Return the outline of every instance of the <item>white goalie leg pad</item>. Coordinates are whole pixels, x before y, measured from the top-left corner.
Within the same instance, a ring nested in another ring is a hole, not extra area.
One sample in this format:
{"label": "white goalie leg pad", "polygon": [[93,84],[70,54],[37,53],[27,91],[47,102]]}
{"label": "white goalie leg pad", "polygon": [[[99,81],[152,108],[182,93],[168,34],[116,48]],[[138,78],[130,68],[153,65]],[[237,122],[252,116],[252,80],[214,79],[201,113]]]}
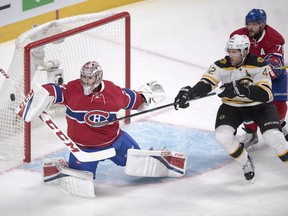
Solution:
{"label": "white goalie leg pad", "polygon": [[63,167],[61,170],[61,177],[59,180],[59,185],[61,189],[65,192],[69,194],[83,197],[88,198],[93,198],[95,197],[94,184],[93,173],[88,171],[84,171],[72,169],[67,167]]}
{"label": "white goalie leg pad", "polygon": [[43,172],[43,179],[44,183],[55,184],[59,185],[60,188],[66,193],[87,198],[95,198],[94,184],[93,173],[88,171],[84,171],[68,168],[67,162],[62,158],[50,158],[43,160],[42,164]]}
{"label": "white goalie leg pad", "polygon": [[172,152],[168,150],[147,150],[129,149],[127,153],[127,161],[125,169],[125,173],[132,176],[151,177],[181,177],[185,175],[186,169],[186,163],[187,159],[185,154],[176,152]]}
{"label": "white goalie leg pad", "polygon": [[45,89],[39,84],[37,83],[33,83],[32,85],[32,89],[21,104],[16,108],[15,112],[22,118],[27,122],[29,122],[36,118],[40,116],[41,113],[48,110],[54,100],[54,97],[49,95],[49,92]]}

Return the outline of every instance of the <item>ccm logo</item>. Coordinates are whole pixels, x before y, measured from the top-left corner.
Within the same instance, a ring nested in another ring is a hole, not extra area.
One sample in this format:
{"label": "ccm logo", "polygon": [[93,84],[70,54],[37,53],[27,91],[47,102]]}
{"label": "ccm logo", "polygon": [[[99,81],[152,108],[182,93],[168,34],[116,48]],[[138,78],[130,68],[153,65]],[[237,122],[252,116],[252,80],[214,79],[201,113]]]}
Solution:
{"label": "ccm logo", "polygon": [[21,109],[25,106],[26,106],[27,102],[33,97],[34,93],[33,89],[31,89],[31,90],[25,98],[23,102],[19,105],[20,110]]}
{"label": "ccm logo", "polygon": [[163,151],[165,152],[161,152],[161,156],[170,156],[171,154],[171,152],[167,151]]}
{"label": "ccm logo", "polygon": [[79,148],[75,145],[77,144],[72,143],[70,139],[56,126],[58,125],[56,125],[50,120],[45,120],[45,122],[53,131],[65,144],[65,145],[71,149],[71,152],[79,152]]}

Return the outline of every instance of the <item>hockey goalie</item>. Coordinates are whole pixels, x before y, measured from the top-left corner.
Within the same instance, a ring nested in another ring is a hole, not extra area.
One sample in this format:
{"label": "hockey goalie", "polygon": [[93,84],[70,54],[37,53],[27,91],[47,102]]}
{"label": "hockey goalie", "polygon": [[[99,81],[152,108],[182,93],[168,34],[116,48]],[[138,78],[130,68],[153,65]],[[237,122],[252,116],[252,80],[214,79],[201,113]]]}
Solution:
{"label": "hockey goalie", "polygon": [[[103,79],[103,71],[99,63],[95,61],[87,61],[80,69],[79,78],[71,81],[66,84],[51,83],[43,85],[33,84],[31,91],[20,105],[16,111],[18,115],[28,122],[40,116],[49,108],[51,104],[59,104],[66,107],[67,135],[60,136],[56,133],[60,139],[69,137],[71,141],[69,145],[75,145],[77,152],[71,151],[67,165],[62,160],[54,159],[50,161],[45,161],[43,165],[43,172],[44,182],[54,182],[59,184],[63,190],[71,194],[87,197],[95,197],[94,190],[93,181],[96,177],[96,172],[99,162],[108,159],[118,166],[126,166],[125,173],[128,175],[146,177],[180,177],[185,175],[186,165],[186,158],[185,154],[180,153],[167,150],[141,150],[137,142],[126,132],[120,129],[119,121],[115,121],[117,112],[122,109],[138,110],[144,106],[148,106],[159,103],[164,99],[166,95],[162,86],[158,82],[154,81],[149,82],[140,88],[138,91],[117,86],[113,82]],[[92,154],[97,154],[108,150],[109,154],[102,154],[101,160],[88,156]],[[102,122],[102,120],[109,123],[96,127],[96,123]],[[82,157],[77,157],[81,154],[87,156],[88,160]],[[55,129],[54,125],[48,125],[51,129]]]}

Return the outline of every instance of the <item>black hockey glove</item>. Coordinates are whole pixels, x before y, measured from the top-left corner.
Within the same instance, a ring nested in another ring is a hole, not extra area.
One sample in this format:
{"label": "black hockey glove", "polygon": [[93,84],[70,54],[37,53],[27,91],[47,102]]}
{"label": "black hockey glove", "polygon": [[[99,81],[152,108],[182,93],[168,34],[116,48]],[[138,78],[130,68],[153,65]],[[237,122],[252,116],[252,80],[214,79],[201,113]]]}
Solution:
{"label": "black hockey glove", "polygon": [[224,90],[217,96],[221,97],[233,98],[237,96],[244,96],[248,97],[250,92],[248,87],[239,80],[234,81],[229,83],[226,83],[219,88]]}
{"label": "black hockey glove", "polygon": [[197,97],[198,94],[189,86],[188,86],[181,88],[179,92],[174,101],[175,104],[174,105],[175,109],[178,110],[178,108],[185,108],[189,107],[189,100],[194,98]]}
{"label": "black hockey glove", "polygon": [[225,83],[224,85],[220,86],[220,89],[223,90],[220,94],[217,95],[222,98],[222,97],[233,98],[237,96],[236,92],[234,90],[233,82],[229,82],[231,83]]}
{"label": "black hockey glove", "polygon": [[242,96],[249,97],[250,93],[250,91],[247,83],[245,83],[244,79],[243,81],[239,80],[235,80],[237,81],[233,81],[234,88],[236,93],[238,94],[236,95]]}

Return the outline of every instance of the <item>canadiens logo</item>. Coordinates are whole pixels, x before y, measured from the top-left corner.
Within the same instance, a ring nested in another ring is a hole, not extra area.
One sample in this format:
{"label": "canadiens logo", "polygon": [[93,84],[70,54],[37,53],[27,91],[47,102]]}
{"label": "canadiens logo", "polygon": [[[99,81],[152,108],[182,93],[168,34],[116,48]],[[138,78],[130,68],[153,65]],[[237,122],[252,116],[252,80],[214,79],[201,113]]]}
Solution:
{"label": "canadiens logo", "polygon": [[94,111],[90,111],[85,114],[84,119],[85,123],[89,125],[90,126],[94,126],[94,124],[100,122],[108,120],[109,116],[109,112],[107,112],[99,110],[92,110]]}

